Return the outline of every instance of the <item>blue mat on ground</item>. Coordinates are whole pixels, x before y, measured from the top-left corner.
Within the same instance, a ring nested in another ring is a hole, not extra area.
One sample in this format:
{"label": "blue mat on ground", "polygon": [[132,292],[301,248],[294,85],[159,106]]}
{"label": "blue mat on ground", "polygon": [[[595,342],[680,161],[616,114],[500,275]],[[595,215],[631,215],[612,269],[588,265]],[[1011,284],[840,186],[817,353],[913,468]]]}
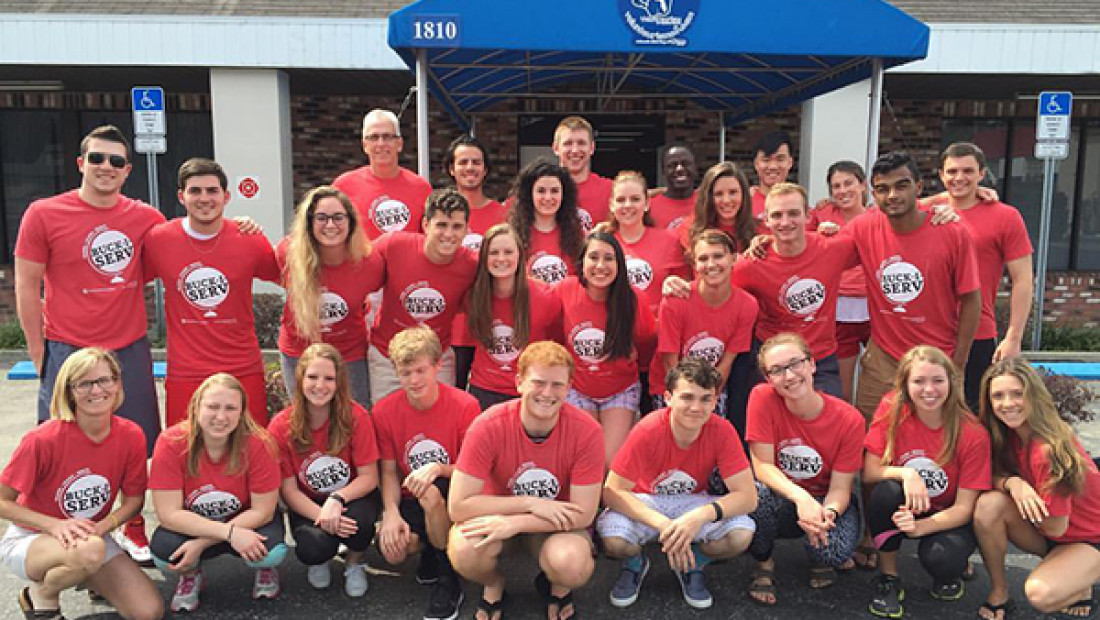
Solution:
{"label": "blue mat on ground", "polygon": [[[7,378],[10,380],[33,380],[38,379],[38,374],[32,362],[28,360],[26,361],[16,362],[8,372]],[[153,374],[155,378],[163,379],[166,375],[166,370],[167,366],[166,362],[153,361]]]}
{"label": "blue mat on ground", "polygon": [[1100,363],[1090,362],[1047,362],[1034,362],[1035,367],[1043,367],[1056,374],[1067,375],[1082,380],[1100,380]]}

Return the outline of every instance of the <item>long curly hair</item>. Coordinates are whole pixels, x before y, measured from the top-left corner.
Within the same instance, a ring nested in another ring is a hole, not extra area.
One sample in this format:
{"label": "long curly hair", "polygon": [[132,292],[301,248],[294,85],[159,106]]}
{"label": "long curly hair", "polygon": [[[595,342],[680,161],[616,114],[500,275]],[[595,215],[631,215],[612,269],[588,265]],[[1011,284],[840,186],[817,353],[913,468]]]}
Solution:
{"label": "long curly hair", "polygon": [[343,451],[350,441],[354,430],[353,407],[346,364],[338,350],[328,343],[315,343],[305,349],[299,359],[295,372],[295,386],[291,399],[291,408],[289,414],[291,444],[300,453],[306,453],[312,445],[308,403],[304,393],[304,382],[308,367],[313,361],[321,359],[329,360],[335,368],[336,388],[332,399],[329,404],[329,427],[326,454],[337,455]]}
{"label": "long curly hair", "polygon": [[1026,361],[1018,357],[1001,360],[991,365],[982,376],[979,406],[979,416],[990,432],[994,475],[1001,476],[1019,475],[1021,470],[1009,441],[1014,433],[994,414],[990,390],[993,379],[1004,376],[1016,378],[1022,384],[1026,420],[1033,437],[1043,442],[1050,465],[1050,477],[1038,484],[1040,492],[1057,491],[1064,495],[1079,494],[1084,490],[1088,463],[1078,450],[1076,437],[1072,428],[1059,415],[1053,399],[1037,371]]}
{"label": "long curly hair", "polygon": [[561,205],[554,217],[559,234],[563,258],[577,257],[584,239],[583,227],[578,210],[576,185],[567,171],[562,167],[545,159],[539,159],[525,166],[519,173],[514,182],[512,193],[515,199],[507,217],[507,221],[517,233],[522,241],[522,247],[529,250],[535,219],[535,213],[533,193],[535,182],[544,177],[554,177],[560,181],[562,188]]}
{"label": "long curly hair", "polygon": [[714,189],[718,180],[729,177],[737,179],[741,190],[741,204],[735,219],[735,230],[734,241],[739,250],[747,249],[756,231],[752,210],[752,201],[748,179],[744,173],[733,162],[721,162],[709,168],[704,174],[696,198],[695,211],[688,238],[693,239],[704,230],[720,228],[718,215],[713,196]]}
{"label": "long curly hair", "polygon": [[914,366],[918,361],[930,363],[942,367],[948,376],[949,391],[941,411],[944,433],[944,439],[939,453],[936,457],[936,463],[942,466],[954,459],[962,426],[965,421],[976,421],[968,410],[964,398],[960,372],[949,357],[937,347],[926,345],[919,345],[909,350],[899,362],[894,381],[894,399],[889,410],[889,420],[886,436],[886,443],[881,460],[882,465],[890,465],[896,456],[896,442],[899,426],[907,415],[915,415],[915,406],[908,390],[908,383]]}
{"label": "long curly hair", "polygon": [[344,207],[348,231],[344,246],[347,260],[357,264],[370,254],[371,248],[370,242],[361,227],[359,214],[348,197],[335,187],[324,185],[310,190],[303,198],[298,207],[290,233],[283,276],[290,301],[289,308],[298,333],[308,342],[320,341],[321,273],[322,264],[319,253],[319,244],[313,233],[313,217],[318,203],[324,198],[336,198]]}
{"label": "long curly hair", "polygon": [[488,349],[493,346],[492,324],[493,278],[488,269],[490,243],[498,237],[509,236],[513,238],[518,248],[517,261],[517,269],[514,275],[512,307],[513,344],[517,350],[521,350],[527,345],[530,332],[530,297],[528,281],[525,271],[527,253],[516,230],[509,223],[502,223],[492,226],[485,234],[480,248],[478,264],[473,284],[467,297],[467,326],[472,337]]}

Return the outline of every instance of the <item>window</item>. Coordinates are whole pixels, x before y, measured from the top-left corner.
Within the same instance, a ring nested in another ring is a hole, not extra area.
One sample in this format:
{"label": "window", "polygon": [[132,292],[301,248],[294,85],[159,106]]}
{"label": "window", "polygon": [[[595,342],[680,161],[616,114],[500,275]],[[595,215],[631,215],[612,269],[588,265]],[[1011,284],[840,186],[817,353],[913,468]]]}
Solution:
{"label": "window", "polygon": [[1083,160],[1080,170],[1080,178],[1079,208],[1075,264],[1078,270],[1100,270],[1100,123],[1093,122],[1085,127],[1085,136],[1082,141],[1081,156]]}
{"label": "window", "polygon": [[65,165],[74,166],[76,151],[65,151],[62,146],[64,112],[43,110],[0,110],[0,199],[4,205],[3,232],[4,254],[9,260],[13,253],[22,215],[26,208],[34,200],[62,192],[70,186],[65,178]]}

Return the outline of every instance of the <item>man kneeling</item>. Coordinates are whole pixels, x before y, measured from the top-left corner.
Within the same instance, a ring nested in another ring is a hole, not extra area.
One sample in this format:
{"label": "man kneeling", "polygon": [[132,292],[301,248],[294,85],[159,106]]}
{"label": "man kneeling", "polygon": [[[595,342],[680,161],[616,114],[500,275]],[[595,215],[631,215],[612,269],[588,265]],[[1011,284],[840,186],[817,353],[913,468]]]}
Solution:
{"label": "man kneeling", "polygon": [[603,473],[604,449],[601,427],[589,414],[565,402],[573,372],[573,359],[565,348],[553,342],[537,342],[528,346],[517,362],[519,399],[488,408],[469,428],[452,477],[448,505],[453,523],[446,551],[459,575],[485,586],[475,617],[484,620],[499,619],[504,598],[505,577],[498,570],[499,557],[510,540],[521,544],[537,558],[540,570],[534,586],[546,602],[548,619],[571,618],[576,612],[570,592],[588,582],[594,568],[590,540],[584,529],[595,519]]}
{"label": "man kneeling", "polygon": [[[713,559],[733,558],[748,549],[756,526],[748,514],[756,508],[756,494],[753,477],[739,437],[731,423],[713,413],[721,380],[718,370],[702,359],[684,358],[667,374],[667,408],[651,413],[632,430],[613,462],[602,493],[607,509],[596,523],[607,556],[623,559],[621,572],[609,596],[615,607],[626,607],[634,603],[651,563],[642,550],[646,543],[658,541],[680,583],[685,601],[695,609],[709,608],[713,602],[701,570]],[[720,496],[707,494],[707,481],[715,467],[729,492]]]}

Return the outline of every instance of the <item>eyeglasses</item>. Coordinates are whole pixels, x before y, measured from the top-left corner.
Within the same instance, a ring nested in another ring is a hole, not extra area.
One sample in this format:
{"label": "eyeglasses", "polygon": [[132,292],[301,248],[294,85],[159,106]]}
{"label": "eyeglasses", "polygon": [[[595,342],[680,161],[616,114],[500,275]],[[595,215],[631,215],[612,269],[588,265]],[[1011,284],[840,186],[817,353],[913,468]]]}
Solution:
{"label": "eyeglasses", "polygon": [[89,394],[92,390],[93,386],[97,386],[102,390],[106,391],[115,386],[119,378],[112,375],[108,375],[92,380],[85,380],[70,384],[74,391],[79,394]]}
{"label": "eyeglasses", "polygon": [[801,370],[810,359],[810,357],[804,357],[792,361],[784,365],[779,365],[768,367],[765,372],[769,378],[778,378],[783,376],[788,371],[797,372]]}
{"label": "eyeglasses", "polygon": [[345,223],[349,219],[347,214],[343,213],[335,213],[331,214],[321,213],[313,213],[312,218],[313,222],[321,224],[323,226],[331,222],[336,225],[340,225]]}
{"label": "eyeglasses", "polygon": [[85,161],[94,165],[100,165],[106,161],[113,167],[117,169],[125,168],[128,164],[128,160],[124,156],[113,154],[108,154],[97,152],[88,152],[84,157]]}
{"label": "eyeglasses", "polygon": [[390,142],[400,137],[399,135],[391,133],[383,133],[379,134],[368,134],[363,137],[368,142]]}

